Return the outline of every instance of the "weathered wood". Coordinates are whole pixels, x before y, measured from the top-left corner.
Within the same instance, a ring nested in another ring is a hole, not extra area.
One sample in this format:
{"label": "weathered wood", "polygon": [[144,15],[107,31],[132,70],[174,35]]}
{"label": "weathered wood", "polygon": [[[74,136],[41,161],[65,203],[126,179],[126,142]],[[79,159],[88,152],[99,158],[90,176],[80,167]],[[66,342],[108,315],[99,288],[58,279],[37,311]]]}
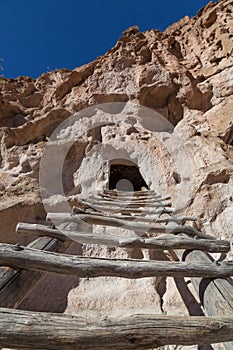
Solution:
{"label": "weathered wood", "polygon": [[[112,202],[110,206],[109,203],[103,204],[93,203],[86,201],[78,200],[79,205],[84,207],[84,208],[88,207],[104,211],[115,210],[121,211],[121,207],[119,204]],[[147,204],[144,208],[143,204],[141,207],[139,206],[134,207],[134,204],[124,205],[123,204],[123,209],[132,210],[132,212],[141,212],[142,209],[146,209],[146,211],[152,213],[158,208],[164,209],[170,207],[171,209],[172,204],[170,203],[165,204],[161,203],[156,203],[153,205],[151,205]]]}
{"label": "weathered wood", "polygon": [[104,212],[118,212],[125,213],[123,212],[132,213],[137,213],[142,214],[140,213],[150,214],[161,213],[163,210],[171,210],[171,212],[174,212],[174,208],[170,209],[167,209],[167,207],[160,205],[156,206],[156,208],[146,207],[142,207],[144,206],[133,208],[133,207],[111,204],[110,206],[108,202],[106,205],[96,204],[94,204],[90,202],[78,200],[77,202],[78,202],[79,207],[86,209],[90,208],[96,210],[100,210]]}
{"label": "weathered wood", "polygon": [[143,200],[141,201],[148,200],[156,200],[154,199],[160,200],[164,197],[160,195],[151,194],[143,195],[137,195],[137,196],[129,194],[125,195],[113,194],[114,195],[110,194],[102,193],[97,193],[97,196],[103,198],[101,199],[124,200],[130,201],[133,200]]}
{"label": "weathered wood", "polygon": [[[208,315],[212,316],[217,315],[233,315],[233,280],[227,280],[217,279],[213,280],[207,279],[194,279],[193,283],[200,297],[202,304]],[[185,255],[185,261],[192,263],[198,261],[208,263],[213,261],[210,256],[203,252],[194,250]]]}
{"label": "weathered wood", "polygon": [[121,207],[129,209],[137,208],[144,208],[149,210],[153,210],[156,208],[170,208],[172,207],[171,203],[161,203],[163,202],[158,203],[158,202],[153,204],[153,203],[146,202],[142,203],[132,202],[134,203],[126,202],[121,202],[117,203],[113,201],[112,202],[98,201],[92,201],[91,203],[89,202],[88,204],[99,209],[103,207],[103,208],[110,207],[118,210],[118,208],[120,209]]}
{"label": "weathered wood", "polygon": [[123,207],[128,209],[129,208],[145,208],[150,210],[154,210],[154,208],[163,208],[172,207],[172,204],[170,203],[165,203],[159,202],[152,204],[154,203],[146,202],[142,203],[132,202],[133,203],[127,202],[121,202],[117,203],[113,201],[110,203],[111,202],[101,201],[94,201],[92,202],[87,202],[87,204],[93,206],[91,207],[96,207],[100,208],[104,207],[104,208],[109,206],[112,208],[120,209],[123,205]]}
{"label": "weathered wood", "polygon": [[89,205],[85,205],[83,204],[82,206],[79,204],[81,208],[86,209],[91,209],[97,211],[101,211],[105,213],[106,216],[106,213],[117,213],[129,215],[133,214],[134,215],[139,214],[143,215],[160,214],[170,214],[175,212],[175,209],[173,208],[165,208],[161,207],[160,209],[153,209],[153,210],[145,208],[128,208],[123,207],[113,208],[110,206],[109,206],[98,208],[95,206]]}
{"label": "weathered wood", "polygon": [[[107,216],[113,219],[119,219],[132,221],[137,220],[137,222],[158,223],[166,223],[174,222],[178,224],[179,225],[184,225],[187,221],[191,221],[193,222],[197,221],[197,218],[193,217],[176,217],[170,216],[165,218],[161,218],[160,215],[155,216],[153,215],[147,216],[143,216],[137,215],[136,217],[131,215],[123,215],[115,213]],[[97,215],[106,217],[106,213],[101,212],[93,210],[94,209],[85,209],[75,206],[73,206],[72,211],[73,214],[86,214]]]}
{"label": "weathered wood", "polygon": [[162,196],[161,195],[157,195],[150,193],[152,194],[142,195],[129,195],[131,194],[123,195],[119,195],[118,193],[112,194],[110,194],[98,192],[97,195],[98,196],[103,198],[107,198],[115,200],[115,199],[124,200],[137,200],[154,199],[158,199],[158,200],[162,198]]}
{"label": "weathered wood", "polygon": [[114,219],[111,217],[107,217],[95,215],[87,214],[74,214],[74,215],[67,213],[47,213],[47,220],[50,220],[55,223],[70,222],[77,222],[84,221],[90,224],[110,226],[120,227],[124,227],[126,229],[131,230],[142,233],[148,232],[153,233],[165,233],[173,234],[184,233],[191,236],[196,236],[200,238],[208,239],[214,239],[214,237],[204,234],[197,230],[191,226],[187,225],[174,225],[173,227],[164,225],[157,225],[153,223],[144,223],[138,222],[136,218],[133,222],[120,219]]}
{"label": "weathered wood", "polygon": [[197,316],[187,317],[144,315],[134,315],[117,319],[109,319],[99,320],[76,316],[6,309],[0,309],[0,346],[28,350],[78,350],[82,349],[89,350],[101,350],[106,349],[123,350],[132,349],[142,350],[155,348],[165,345],[198,345],[210,343],[217,343],[233,340],[233,317],[207,317]]}
{"label": "weathered wood", "polygon": [[111,236],[91,234],[84,232],[78,232],[54,229],[49,228],[43,225],[22,223],[18,223],[15,231],[19,234],[31,234],[43,236],[43,235],[52,237],[64,241],[68,239],[75,241],[81,244],[93,244],[106,245],[111,247],[134,248],[140,248],[160,250],[183,249],[198,249],[211,252],[228,252],[230,249],[230,242],[223,240],[212,240],[196,239],[173,236],[174,235],[166,235],[166,237],[161,236],[155,238],[127,237]]}
{"label": "weathered wood", "polygon": [[152,190],[148,190],[134,191],[124,191],[112,190],[105,189],[104,188],[103,193],[109,194],[115,196],[113,195],[122,196],[141,196],[156,195],[156,192]]}
{"label": "weathered wood", "polygon": [[[204,309],[205,315],[210,316],[225,316],[230,315],[233,319],[233,283],[232,279],[223,279],[215,278],[217,279],[205,278],[191,278],[192,282],[196,291],[199,296],[202,305]],[[191,263],[211,263],[213,259],[207,254],[200,251],[195,250],[184,252],[183,257],[184,261]],[[224,343],[224,348],[227,350],[233,350],[233,342],[228,343]],[[180,255],[177,250],[176,252],[179,256]]]}
{"label": "weathered wood", "polygon": [[88,199],[96,201],[99,203],[109,204],[111,203],[122,204],[126,205],[127,204],[143,205],[150,204],[162,203],[172,198],[169,196],[158,199],[151,197],[153,198],[148,198],[138,199],[133,197],[133,198],[128,199],[124,198],[120,199],[116,197],[117,198],[111,198],[107,197],[105,198],[98,196],[92,196]]}
{"label": "weathered wood", "polygon": [[[23,270],[15,270],[8,268],[0,267],[0,306],[5,307],[17,308],[20,304],[31,291],[40,281],[45,275],[44,273],[39,271]],[[48,237],[44,237],[35,240],[27,246],[30,248],[45,250],[50,251],[63,252],[69,247],[69,241],[65,244],[58,241],[52,238]]]}
{"label": "weathered wood", "polygon": [[108,276],[128,278],[131,279],[147,277],[167,276],[174,277],[196,277],[225,278],[233,275],[233,262],[222,262],[218,264],[212,263],[189,263],[160,261],[153,261],[125,259],[105,259],[89,257],[67,255],[42,251],[36,249],[26,248],[20,251],[14,250],[14,246],[5,244],[0,244],[0,265],[9,267],[52,272],[60,274],[73,275],[86,278],[91,277]]}
{"label": "weathered wood", "polygon": [[69,237],[68,238],[70,231],[62,230],[49,227],[44,225],[37,224],[21,223],[21,222],[17,224],[16,229],[16,233],[19,234],[33,234],[39,236],[46,236],[54,238],[61,241],[61,242],[65,242]]}
{"label": "weathered wood", "polygon": [[145,201],[149,200],[153,201],[170,200],[171,198],[171,196],[164,196],[160,195],[150,194],[146,196],[145,195],[141,196],[125,195],[123,196],[119,195],[111,196],[113,195],[98,192],[98,193],[91,196],[97,199],[114,200],[112,201],[119,200],[140,201]]}

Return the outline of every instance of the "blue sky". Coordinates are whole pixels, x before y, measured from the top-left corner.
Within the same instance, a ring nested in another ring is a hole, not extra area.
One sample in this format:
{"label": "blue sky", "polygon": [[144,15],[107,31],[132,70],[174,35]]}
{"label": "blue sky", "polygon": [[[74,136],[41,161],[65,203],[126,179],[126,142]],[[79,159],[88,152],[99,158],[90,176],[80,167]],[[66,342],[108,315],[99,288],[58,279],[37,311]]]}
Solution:
{"label": "blue sky", "polygon": [[198,10],[207,4],[210,0],[119,0],[115,1],[107,0],[21,0],[0,0],[0,58],[4,59],[0,64],[5,69],[1,72],[5,77],[13,78],[23,74],[34,78],[46,71],[61,68],[71,69],[91,61],[113,47],[125,29],[132,25],[138,24],[141,31],[155,28],[162,31],[169,25],[186,15],[194,16]]}

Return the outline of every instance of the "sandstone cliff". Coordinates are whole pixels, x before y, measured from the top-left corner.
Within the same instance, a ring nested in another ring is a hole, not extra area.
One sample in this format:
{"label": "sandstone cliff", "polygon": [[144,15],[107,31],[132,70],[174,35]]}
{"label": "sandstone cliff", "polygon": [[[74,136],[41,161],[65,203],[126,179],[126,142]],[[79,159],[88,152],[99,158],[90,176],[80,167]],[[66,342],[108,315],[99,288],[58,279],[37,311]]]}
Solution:
{"label": "sandstone cliff", "polygon": [[[0,134],[1,138],[0,163],[0,211],[1,225],[0,242],[28,242],[25,238],[15,237],[15,227],[18,221],[31,222],[41,222],[45,221],[46,211],[42,203],[39,182],[40,161],[46,144],[56,128],[63,124],[61,140],[69,141],[70,134],[68,120],[83,111],[82,122],[77,125],[78,135],[64,158],[63,191],[69,203],[74,203],[75,196],[86,197],[92,192],[108,185],[109,165],[117,159],[135,162],[148,186],[158,192],[171,195],[173,203],[179,212],[196,216],[198,220],[195,226],[205,233],[232,240],[233,193],[233,0],[221,0],[216,3],[212,1],[193,18],[187,16],[169,27],[162,33],[155,29],[143,33],[135,26],[126,30],[113,48],[103,56],[90,63],[71,71],[63,69],[44,74],[37,79],[22,77],[15,79],[0,78]],[[184,314],[188,312],[181,305],[181,298],[173,289],[173,282],[168,279],[167,284],[146,279],[134,282],[105,278],[101,280],[62,280],[68,285],[61,294],[54,293],[54,288],[61,283],[57,276],[48,276],[41,285],[42,291],[48,296],[38,305],[33,300],[33,292],[21,307],[64,312],[66,305],[66,294],[72,287],[67,304],[67,312],[79,312],[89,310],[103,314],[153,309],[155,313],[161,312],[160,305],[162,296],[164,311],[173,314]],[[105,256],[114,256],[161,259],[148,252],[97,249],[93,246],[80,247],[74,245],[73,251],[88,255]],[[53,193],[46,193],[48,208],[63,206],[65,200]],[[50,163],[49,176],[52,182],[57,177]],[[100,112],[107,103],[103,118]],[[101,228],[95,227],[97,233]]]}

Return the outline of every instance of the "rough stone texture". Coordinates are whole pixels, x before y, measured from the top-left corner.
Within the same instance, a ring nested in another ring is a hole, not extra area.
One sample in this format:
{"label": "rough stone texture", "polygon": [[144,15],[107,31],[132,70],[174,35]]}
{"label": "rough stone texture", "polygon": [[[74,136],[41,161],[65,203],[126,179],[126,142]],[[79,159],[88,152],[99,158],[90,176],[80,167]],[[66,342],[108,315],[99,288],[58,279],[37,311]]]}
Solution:
{"label": "rough stone texture", "polygon": [[[39,175],[40,161],[45,145],[49,142],[51,133],[64,121],[74,114],[83,111],[83,121],[72,128],[67,124],[60,133],[60,142],[68,143],[74,129],[78,136],[65,157],[63,177],[64,192],[70,203],[75,203],[75,196],[86,197],[108,185],[109,165],[118,159],[125,164],[132,162],[138,165],[139,169],[149,188],[163,194],[170,194],[177,212],[197,216],[198,220],[196,226],[205,233],[232,240],[233,195],[233,55],[233,0],[221,0],[217,3],[212,1],[193,18],[187,16],[169,27],[162,33],[155,29],[141,33],[136,26],[126,30],[113,48],[103,56],[90,63],[71,71],[63,69],[44,74],[36,80],[26,77],[11,79],[0,78],[0,135],[1,139],[0,160],[0,207],[1,227],[0,238],[2,242],[20,242],[27,243],[28,239],[17,237],[14,232],[17,221],[34,222],[43,222],[46,213],[41,202],[39,187]],[[39,301],[41,309],[79,313],[91,311],[97,315],[137,312],[165,312],[169,314],[188,314],[176,289],[173,281],[152,279],[137,281],[130,281],[107,278],[82,280],[71,289],[72,283],[53,276],[48,284],[49,277],[41,287],[46,298]],[[157,255],[152,252],[109,250],[102,247],[83,246],[81,252],[87,255],[161,259],[169,259],[168,255]],[[47,191],[47,209],[62,209],[65,201],[59,194]],[[71,286],[67,301],[62,301],[62,307],[58,306],[58,286],[66,283]],[[25,308],[38,309],[34,291],[24,304]],[[51,171],[59,155],[59,151],[50,166],[51,183],[56,180],[56,171]],[[112,229],[95,227],[94,231],[110,234]],[[93,106],[109,102],[102,112]],[[119,230],[123,234],[130,234],[129,230]],[[139,105],[150,108],[146,113]],[[80,246],[72,250],[80,253]],[[232,260],[232,253],[227,257]]]}

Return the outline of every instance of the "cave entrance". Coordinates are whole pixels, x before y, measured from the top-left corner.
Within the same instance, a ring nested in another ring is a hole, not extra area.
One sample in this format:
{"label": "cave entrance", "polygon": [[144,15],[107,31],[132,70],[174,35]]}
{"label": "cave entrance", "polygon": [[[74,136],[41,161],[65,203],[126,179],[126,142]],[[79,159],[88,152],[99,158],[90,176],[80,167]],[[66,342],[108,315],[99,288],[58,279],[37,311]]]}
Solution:
{"label": "cave entrance", "polygon": [[109,189],[112,190],[116,189],[120,191],[125,191],[129,192],[138,191],[142,190],[143,188],[148,189],[148,186],[142,176],[140,172],[138,167],[134,165],[112,164],[111,166],[110,164],[109,185]]}

